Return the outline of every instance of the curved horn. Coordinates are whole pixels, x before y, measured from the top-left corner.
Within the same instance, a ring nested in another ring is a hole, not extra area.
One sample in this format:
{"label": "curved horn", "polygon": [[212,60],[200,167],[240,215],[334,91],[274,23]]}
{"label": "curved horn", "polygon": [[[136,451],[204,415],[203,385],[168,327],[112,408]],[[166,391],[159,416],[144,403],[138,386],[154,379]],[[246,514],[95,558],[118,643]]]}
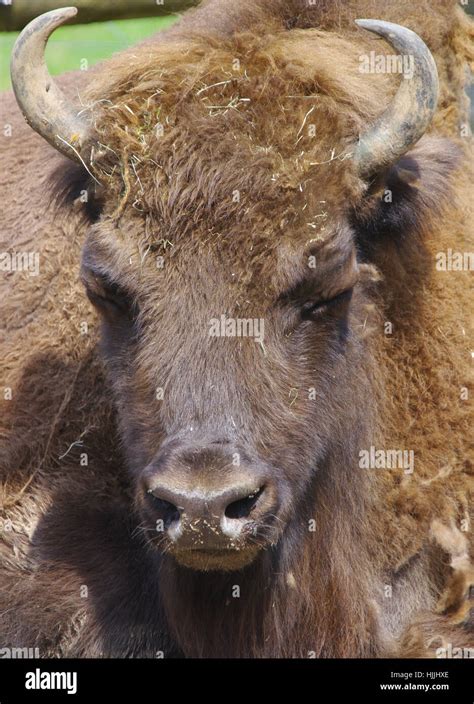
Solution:
{"label": "curved horn", "polygon": [[361,135],[354,156],[361,175],[366,177],[395,162],[420,139],[430,124],[437,106],[439,87],[436,65],[428,48],[416,33],[402,26],[384,21],[361,19],[356,21],[357,25],[386,39],[401,55],[412,57],[413,63],[413,76],[403,77],[397,92],[390,105],[366,132]]}
{"label": "curved horn", "polygon": [[77,14],[76,7],[68,7],[45,13],[31,21],[23,30],[15,42],[11,60],[11,79],[16,99],[29,125],[55,148],[70,158],[83,163],[80,154],[87,142],[88,130],[86,122],[81,118],[51,77],[45,63],[44,52],[48,38],[56,28]]}

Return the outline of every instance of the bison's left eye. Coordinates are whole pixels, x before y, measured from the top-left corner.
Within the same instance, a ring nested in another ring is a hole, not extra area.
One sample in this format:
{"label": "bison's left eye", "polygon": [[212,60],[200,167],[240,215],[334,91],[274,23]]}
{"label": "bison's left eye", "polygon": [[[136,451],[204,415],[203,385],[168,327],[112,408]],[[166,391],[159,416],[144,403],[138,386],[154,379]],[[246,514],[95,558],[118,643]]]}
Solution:
{"label": "bison's left eye", "polygon": [[311,301],[305,302],[301,308],[301,315],[304,320],[314,320],[322,318],[327,314],[333,313],[340,313],[345,308],[346,308],[352,296],[353,291],[352,287],[330,299],[318,301],[318,302]]}

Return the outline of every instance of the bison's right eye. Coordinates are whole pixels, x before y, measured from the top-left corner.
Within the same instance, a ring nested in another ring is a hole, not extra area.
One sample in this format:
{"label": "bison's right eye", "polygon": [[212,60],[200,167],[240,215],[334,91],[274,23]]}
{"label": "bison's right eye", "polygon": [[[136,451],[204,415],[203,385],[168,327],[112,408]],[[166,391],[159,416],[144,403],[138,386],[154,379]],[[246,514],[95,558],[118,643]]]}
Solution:
{"label": "bison's right eye", "polygon": [[90,269],[82,269],[81,277],[85,286],[87,295],[89,299],[99,310],[105,314],[122,314],[130,315],[133,308],[133,301],[131,295],[121,286],[117,282],[113,281],[103,274]]}
{"label": "bison's right eye", "polygon": [[352,296],[353,289],[351,288],[329,299],[314,302],[310,301],[304,304],[301,309],[302,318],[306,320],[315,320],[321,318],[326,314],[332,311],[336,312],[345,309],[350,301]]}

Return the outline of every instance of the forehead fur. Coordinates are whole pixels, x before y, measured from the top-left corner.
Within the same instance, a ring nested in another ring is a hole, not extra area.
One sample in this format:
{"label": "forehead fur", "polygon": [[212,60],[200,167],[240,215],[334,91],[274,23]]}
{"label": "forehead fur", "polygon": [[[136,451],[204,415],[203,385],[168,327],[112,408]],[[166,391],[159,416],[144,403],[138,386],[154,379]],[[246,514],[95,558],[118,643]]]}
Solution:
{"label": "forehead fur", "polygon": [[358,70],[365,43],[314,30],[297,30],[273,35],[240,34],[226,41],[195,37],[156,45],[146,45],[108,61],[86,97],[98,144],[91,167],[103,187],[106,203],[105,213],[113,216],[132,209],[147,220],[153,232],[164,231],[171,242],[203,227],[208,233],[234,223],[243,230],[257,224],[262,233],[283,222],[305,228],[319,225],[321,214],[329,211],[333,217],[351,205],[362,187],[352,167],[351,154],[359,133],[379,111],[383,100],[389,101],[393,86],[386,76],[367,76]]}

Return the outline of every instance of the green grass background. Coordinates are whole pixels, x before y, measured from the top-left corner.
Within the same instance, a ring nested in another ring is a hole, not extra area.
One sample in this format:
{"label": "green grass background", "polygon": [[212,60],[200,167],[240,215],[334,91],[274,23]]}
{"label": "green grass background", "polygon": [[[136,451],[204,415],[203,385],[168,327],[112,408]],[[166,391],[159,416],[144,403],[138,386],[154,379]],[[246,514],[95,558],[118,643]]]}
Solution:
{"label": "green grass background", "polygon": [[[56,30],[48,42],[46,53],[46,58],[49,70],[53,75],[81,68],[81,62],[85,59],[89,67],[114,53],[134,44],[158,31],[167,27],[177,20],[176,16],[159,18],[148,18],[129,20],[120,20],[61,27]],[[11,88],[9,69],[10,56],[12,48],[19,32],[0,32],[0,92]]]}

